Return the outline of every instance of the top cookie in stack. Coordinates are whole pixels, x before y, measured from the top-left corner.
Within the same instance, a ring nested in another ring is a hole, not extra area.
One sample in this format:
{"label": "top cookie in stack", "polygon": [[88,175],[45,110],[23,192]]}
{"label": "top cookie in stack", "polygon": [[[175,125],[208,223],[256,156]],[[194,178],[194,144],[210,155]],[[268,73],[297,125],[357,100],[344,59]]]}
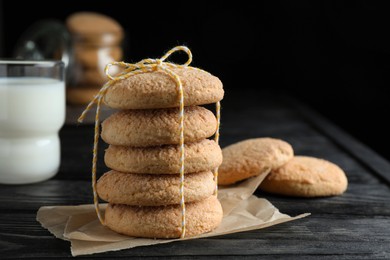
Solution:
{"label": "top cookie in stack", "polygon": [[[105,95],[105,105],[120,110],[102,123],[102,139],[110,145],[105,154],[105,163],[111,170],[99,179],[97,189],[100,198],[109,202],[105,215],[105,224],[115,232],[138,237],[165,238],[176,238],[181,236],[182,226],[180,199],[180,129],[178,88],[175,81],[165,73],[158,70],[135,75],[113,83]],[[212,171],[222,163],[222,151],[215,141],[207,139],[216,133],[217,123],[214,113],[198,105],[219,102],[224,94],[221,81],[216,77],[204,71],[189,67],[171,69],[181,79],[184,95],[184,111],[185,171],[184,193],[186,205],[186,237],[198,235],[215,229],[222,220],[222,207],[214,195],[215,185]]]}
{"label": "top cookie in stack", "polygon": [[[164,108],[170,108],[179,107],[178,91],[175,81],[166,73],[159,71],[154,71],[156,72],[139,74],[117,82],[112,85],[108,90],[105,96],[105,103],[110,107],[118,109],[141,109]],[[184,102],[185,106],[203,105],[217,102],[222,100],[224,93],[221,81],[216,77],[205,71],[190,67],[174,68],[170,69],[180,78],[183,86],[184,96]]]}

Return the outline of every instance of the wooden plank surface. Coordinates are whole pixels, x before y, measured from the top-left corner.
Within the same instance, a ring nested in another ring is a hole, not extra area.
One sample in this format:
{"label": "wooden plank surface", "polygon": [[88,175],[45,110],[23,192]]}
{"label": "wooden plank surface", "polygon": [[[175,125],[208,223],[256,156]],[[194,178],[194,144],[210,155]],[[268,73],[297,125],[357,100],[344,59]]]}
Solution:
{"label": "wooden plank surface", "polygon": [[372,170],[372,173],[376,174],[379,179],[386,183],[390,185],[390,162],[380,156],[371,149],[364,145],[360,142],[351,136],[342,131],[340,128],[332,124],[329,124],[321,115],[302,104],[292,101],[297,109],[308,122],[314,127],[322,130],[321,132],[336,143],[345,150],[353,157],[357,159]]}
{"label": "wooden plank surface", "polygon": [[[356,146],[352,138],[348,144],[331,137],[334,133],[325,132],[334,126],[321,118],[320,123],[308,116],[309,110],[298,106],[295,101],[282,98],[252,100],[247,107],[241,106],[228,97],[223,112],[221,145],[224,146],[247,138],[269,136],[284,139],[292,144],[296,154],[316,156],[330,160],[341,166],[346,172],[350,183],[347,192],[342,196],[329,198],[311,199],[290,198],[272,195],[256,191],[257,196],[265,197],[284,213],[294,215],[306,212],[313,213],[310,217],[261,230],[233,234],[224,236],[145,247],[93,255],[85,258],[137,258],[145,255],[150,258],[165,257],[174,257],[178,259],[207,258],[235,258],[239,256],[245,259],[316,259],[390,259],[390,190],[385,178],[381,174],[387,170],[385,161],[362,145]],[[44,205],[73,205],[91,203],[92,199],[89,181],[93,127],[89,126],[67,126],[61,131],[62,153],[62,162],[60,172],[54,179],[38,184],[15,186],[0,185],[0,259],[35,258],[41,259],[70,257],[69,243],[55,238],[35,221],[37,208]],[[370,159],[363,160],[350,149],[356,149],[361,153],[369,154]],[[99,173],[105,172],[105,165],[99,164]],[[104,145],[102,145],[98,156],[102,159]],[[382,159],[381,167],[374,164]]]}

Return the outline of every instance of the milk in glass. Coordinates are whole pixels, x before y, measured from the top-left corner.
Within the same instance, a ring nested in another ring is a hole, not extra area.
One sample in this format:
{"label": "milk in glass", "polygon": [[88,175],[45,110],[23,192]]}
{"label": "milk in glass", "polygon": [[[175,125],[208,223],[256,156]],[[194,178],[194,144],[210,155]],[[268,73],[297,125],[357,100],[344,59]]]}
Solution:
{"label": "milk in glass", "polygon": [[60,143],[58,132],[65,120],[65,87],[64,82],[57,79],[40,77],[6,77],[0,79],[0,183],[16,184],[38,182],[49,178],[57,173],[60,162]]}

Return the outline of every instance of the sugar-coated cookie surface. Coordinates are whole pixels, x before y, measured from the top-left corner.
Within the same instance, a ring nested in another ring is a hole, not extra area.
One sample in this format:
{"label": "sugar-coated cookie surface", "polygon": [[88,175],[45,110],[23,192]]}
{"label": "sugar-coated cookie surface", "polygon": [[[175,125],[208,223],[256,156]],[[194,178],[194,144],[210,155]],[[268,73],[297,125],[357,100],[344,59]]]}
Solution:
{"label": "sugar-coated cookie surface", "polygon": [[[163,72],[159,71],[142,73],[114,83],[108,90],[105,96],[104,100],[107,106],[118,109],[142,109],[179,107],[179,103],[177,86],[175,82],[170,76]],[[223,87],[221,81],[216,77],[207,72],[189,67],[185,68],[172,68],[171,70],[178,75],[183,85],[184,97],[184,102],[185,106],[201,105],[205,104],[214,103],[221,100],[224,94]]]}
{"label": "sugar-coated cookie surface", "polygon": [[291,196],[304,197],[316,197],[338,195],[342,194],[347,188],[348,183],[347,178],[343,170],[336,165],[326,160],[303,156],[295,156],[294,158],[278,169],[272,171],[260,185],[260,189],[272,193]]}
{"label": "sugar-coated cookie surface", "polygon": [[[129,206],[121,204],[108,204],[105,214],[105,221],[107,226],[111,229],[119,233],[135,237],[160,238],[179,238],[181,234],[181,209],[180,205],[176,205],[153,207],[149,207]],[[214,195],[208,198],[198,202],[186,203],[186,237],[194,236],[208,232],[214,229],[220,224],[223,214],[221,204]]]}
{"label": "sugar-coated cookie surface", "polygon": [[[180,145],[168,145],[149,147],[135,147],[110,145],[108,149],[106,150],[104,159],[107,166],[112,169],[123,172],[157,174],[179,174],[181,165],[180,160]],[[214,140],[205,139],[198,142],[189,143],[185,144],[185,173],[197,172],[211,170],[219,166],[222,162],[222,152],[218,144],[216,144]]]}
{"label": "sugar-coated cookie surface", "polygon": [[[103,122],[101,136],[104,141],[109,144],[125,146],[142,147],[170,144],[180,144],[179,125],[179,108],[172,108],[170,109],[156,109],[134,110],[122,110],[112,115]],[[199,141],[203,139],[211,136],[215,133],[217,123],[214,114],[210,111],[202,107],[194,106],[192,107],[185,107],[184,128],[184,137],[186,143]]]}
{"label": "sugar-coated cookie surface", "polygon": [[250,139],[236,143],[226,147],[222,150],[223,154],[223,162],[219,169],[218,185],[229,185],[253,176],[257,176],[266,171],[280,167],[293,157],[293,150],[290,144],[282,140],[270,138],[258,138],[254,139]]}
{"label": "sugar-coated cookie surface", "polygon": [[[179,174],[173,175],[144,174],[124,173],[111,170],[103,175],[99,180],[97,184],[97,190],[100,198],[111,203],[118,204],[122,204],[138,206],[156,206],[176,204],[180,204],[180,178]],[[203,200],[207,198],[213,194],[215,187],[215,183],[213,179],[213,175],[211,171],[186,174],[185,181],[185,186],[184,193],[186,202],[191,202]]]}

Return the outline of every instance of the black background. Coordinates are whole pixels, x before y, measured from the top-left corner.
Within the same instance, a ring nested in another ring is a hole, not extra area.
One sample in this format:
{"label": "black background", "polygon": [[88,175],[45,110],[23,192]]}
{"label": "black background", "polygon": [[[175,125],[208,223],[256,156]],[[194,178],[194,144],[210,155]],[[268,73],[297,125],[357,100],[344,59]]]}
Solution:
{"label": "black background", "polygon": [[36,21],[46,18],[54,18],[63,21],[70,14],[76,11],[97,11],[113,17],[119,21],[125,29],[127,37],[125,44],[126,52],[125,61],[134,62],[146,57],[159,57],[173,46],[184,44],[192,49],[194,56],[194,65],[209,71],[221,78],[227,93],[226,99],[230,102],[243,97],[242,93],[249,92],[255,95],[258,90],[269,90],[290,94],[306,102],[343,128],[388,158],[390,158],[390,152],[388,148],[389,119],[388,112],[390,107],[388,94],[390,63],[390,10],[385,1],[259,1],[255,4],[248,1],[234,1],[230,4],[220,1],[211,2],[187,1],[174,2],[170,1],[161,1],[154,3],[147,1],[74,1],[67,0],[45,1],[24,1],[0,0],[0,56],[9,57],[20,34]]}

